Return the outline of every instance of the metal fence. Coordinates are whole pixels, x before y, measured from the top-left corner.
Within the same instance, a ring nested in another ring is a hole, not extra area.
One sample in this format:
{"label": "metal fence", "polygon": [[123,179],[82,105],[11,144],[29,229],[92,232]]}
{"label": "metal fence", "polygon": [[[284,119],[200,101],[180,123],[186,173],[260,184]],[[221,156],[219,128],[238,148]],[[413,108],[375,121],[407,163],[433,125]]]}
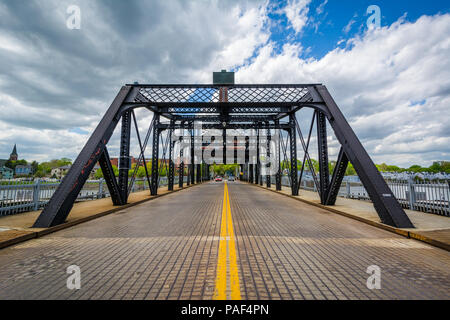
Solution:
{"label": "metal fence", "polygon": [[[450,216],[450,181],[438,181],[391,180],[387,180],[388,185],[403,208],[446,216]],[[24,212],[42,209],[48,202],[61,181],[43,181],[37,180],[33,182],[15,181],[6,180],[0,182],[0,216],[9,215]],[[90,180],[86,182],[78,196],[77,201],[82,201],[98,199],[109,197],[109,192],[103,179],[98,180]],[[363,200],[371,200],[361,182],[349,182],[343,181],[338,195],[345,198]],[[133,185],[131,192],[137,192],[149,189],[147,180],[143,179],[137,179]],[[302,180],[300,187],[305,190],[317,191],[313,180],[307,178]],[[290,182],[288,176],[282,176],[282,186],[290,187]],[[167,186],[167,177],[160,177],[160,186]],[[174,184],[178,185],[178,178],[176,175]],[[272,183],[275,183],[275,177],[272,177]],[[187,177],[185,176],[183,181],[187,182]]]}
{"label": "metal fence", "polygon": [[[418,211],[446,216],[450,216],[450,180],[438,181],[416,181],[412,180],[386,180],[388,185],[403,208]],[[370,197],[361,182],[349,182],[343,181],[338,196],[353,199],[370,201]],[[317,192],[313,179],[303,178],[300,187],[302,189]],[[290,181],[288,176],[282,176],[282,186],[290,187]],[[270,180],[275,184],[275,176]]]}
{"label": "metal fence", "polygon": [[[0,216],[10,215],[29,211],[33,211],[41,209],[46,205],[60,184],[59,180],[50,181],[36,180],[32,182],[7,180],[0,180]],[[88,180],[83,187],[77,198],[77,202],[104,198],[110,196],[104,179],[98,180]],[[136,179],[132,187],[131,192],[136,192],[150,189],[149,188],[147,180],[143,179]],[[168,184],[167,177],[160,177],[160,186],[165,186]],[[178,175],[174,180],[174,184],[178,185]],[[187,182],[187,177],[185,176],[183,181]]]}

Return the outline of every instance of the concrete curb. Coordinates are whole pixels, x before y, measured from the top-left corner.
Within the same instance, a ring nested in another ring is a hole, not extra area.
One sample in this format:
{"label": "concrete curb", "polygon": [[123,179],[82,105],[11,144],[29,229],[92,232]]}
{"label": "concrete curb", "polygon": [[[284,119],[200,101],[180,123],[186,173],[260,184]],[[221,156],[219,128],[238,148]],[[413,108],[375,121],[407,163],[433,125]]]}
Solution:
{"label": "concrete curb", "polygon": [[373,221],[362,217],[356,216],[346,212],[334,209],[330,207],[326,206],[310,201],[303,199],[268,188],[260,185],[252,184],[247,182],[247,184],[269,191],[285,196],[289,197],[296,200],[331,212],[365,223],[384,230],[412,239],[420,241],[445,250],[450,252],[450,244],[434,239],[422,234],[416,232],[403,229],[397,228],[384,224],[380,222]]}
{"label": "concrete curb", "polygon": [[38,231],[27,231],[27,233],[23,235],[3,241],[0,241],[0,249],[1,249],[23,242],[50,234],[73,226],[96,219],[119,211],[141,204],[161,197],[181,191],[203,184],[203,183],[190,185],[173,191],[151,197],[151,198],[146,199],[120,206],[113,209],[98,213],[93,215],[68,222],[52,227]]}
{"label": "concrete curb", "polygon": [[28,232],[24,234],[7,240],[5,240],[0,242],[0,249],[6,248],[6,247],[10,246],[33,239],[38,237],[38,233],[36,232]]}

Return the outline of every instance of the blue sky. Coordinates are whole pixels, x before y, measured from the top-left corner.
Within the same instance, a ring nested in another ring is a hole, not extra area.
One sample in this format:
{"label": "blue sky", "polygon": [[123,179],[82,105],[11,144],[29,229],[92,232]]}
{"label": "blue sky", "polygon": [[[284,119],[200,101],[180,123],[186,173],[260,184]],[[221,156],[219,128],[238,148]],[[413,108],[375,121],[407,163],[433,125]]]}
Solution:
{"label": "blue sky", "polygon": [[[303,54],[303,58],[312,58],[320,59],[330,51],[337,47],[337,43],[342,40],[347,40],[363,33],[367,29],[366,22],[370,14],[367,14],[367,8],[371,5],[376,5],[380,7],[381,11],[381,26],[389,26],[403,16],[406,21],[414,22],[423,15],[434,15],[440,13],[448,13],[450,10],[450,1],[444,0],[432,0],[428,1],[410,0],[386,0],[382,1],[362,0],[312,0],[309,6],[309,12],[312,13],[313,21],[305,27],[301,33],[297,34],[292,28],[288,28],[289,24],[285,15],[278,13],[279,10],[286,6],[287,1],[271,1],[272,11],[269,15],[274,25],[271,28],[271,35],[270,39],[281,46],[287,42],[301,42],[303,47],[310,49]],[[345,42],[341,42],[340,47],[345,47]],[[350,27],[347,33],[345,29],[349,24]]]}
{"label": "blue sky", "polygon": [[[429,166],[433,161],[450,160],[450,1],[437,0],[423,1],[290,0],[282,1],[250,0],[233,1],[139,0],[4,0],[0,2],[0,139],[0,158],[7,158],[16,142],[20,158],[41,161],[64,157],[74,159],[85,143],[122,85],[128,83],[212,83],[212,71],[236,70],[236,83],[322,83],[326,85],[354,130],[375,162],[394,164],[405,167],[416,164]],[[368,31],[366,10],[371,5],[378,5],[381,11],[381,27]],[[81,29],[67,29],[68,9],[71,5],[79,6],[81,13]],[[335,157],[340,147],[329,129],[330,156]],[[152,115],[137,112],[140,128],[147,127]],[[119,140],[115,134],[110,141],[110,152],[113,157],[118,152]],[[307,125],[308,115],[298,114],[300,125]],[[131,153],[138,154],[137,146]]]}

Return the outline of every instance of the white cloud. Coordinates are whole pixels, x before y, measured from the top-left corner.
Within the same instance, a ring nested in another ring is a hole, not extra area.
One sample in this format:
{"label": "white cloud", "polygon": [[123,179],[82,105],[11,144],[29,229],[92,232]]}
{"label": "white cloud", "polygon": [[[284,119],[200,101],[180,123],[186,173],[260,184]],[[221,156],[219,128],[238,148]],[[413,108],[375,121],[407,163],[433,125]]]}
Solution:
{"label": "white cloud", "polygon": [[[198,1],[188,2],[182,0],[163,3],[159,1],[101,1],[79,0],[75,3],[80,6],[82,19],[81,30],[70,30],[66,28],[66,8],[74,2],[70,0],[51,0],[44,2],[29,0],[26,7],[15,1],[0,4],[0,67],[2,71],[0,75],[0,158],[7,157],[14,143],[18,143],[21,157],[28,159],[45,160],[57,156],[75,158],[79,148],[88,139],[89,134],[74,133],[73,129],[80,128],[91,133],[122,85],[134,81],[160,83],[211,83],[212,71],[237,67],[253,56],[255,49],[266,43],[270,34],[265,26],[268,18],[266,13],[267,1],[211,2]],[[140,128],[147,127],[150,117],[141,114],[139,121]],[[118,145],[118,139],[114,136],[111,142],[111,151]]]}
{"label": "white cloud", "polygon": [[350,32],[348,31],[350,31],[352,27],[356,22],[355,17],[356,19],[357,15],[356,13],[343,29],[343,32],[348,33]]}
{"label": "white cloud", "polygon": [[[280,54],[275,55],[271,44],[264,46],[253,63],[240,69],[236,78],[243,83],[255,83],[259,82],[272,83],[324,83],[328,88],[375,161],[407,165],[417,162],[424,165],[450,155],[450,109],[449,104],[450,86],[450,15],[424,16],[412,23],[401,20],[388,27],[370,31],[359,37],[349,40],[347,49],[336,48],[321,59],[304,60],[298,57],[302,46],[286,45]],[[410,106],[412,101],[424,101],[423,105]]]}
{"label": "white cloud", "polygon": [[[0,35],[0,66],[2,70],[0,77],[0,159],[8,156],[14,143],[18,143],[20,157],[42,161],[58,157],[75,157],[90,135],[74,133],[72,129],[77,128],[92,132],[122,84],[134,81],[160,83],[210,83],[212,70],[237,68],[237,83],[285,83],[324,82],[375,161],[403,165],[417,163],[427,165],[433,160],[450,158],[449,100],[450,89],[450,15],[424,16],[412,24],[402,19],[390,26],[371,31],[347,41],[345,49],[336,48],[320,59],[299,59],[303,49],[301,43],[284,44],[280,54],[269,39],[267,1],[230,2],[226,1],[201,2],[172,1],[162,4],[157,1],[115,1],[108,6],[100,1],[78,0],[82,13],[82,30],[68,30],[65,26],[65,10],[70,0],[57,0],[42,2],[30,0],[26,7],[15,2],[0,3]],[[308,22],[309,0],[291,1],[282,9],[294,31],[300,34]],[[151,117],[143,113],[137,116],[141,130],[148,126]],[[116,134],[111,141],[112,155],[118,148],[118,139]],[[335,154],[338,150],[337,142],[330,136],[330,145]],[[411,105],[424,100],[423,104]]]}
{"label": "white cloud", "polygon": [[300,33],[306,25],[308,21],[309,3],[310,5],[311,0],[289,0],[285,8],[284,7],[284,12],[287,18],[290,23],[296,34]]}

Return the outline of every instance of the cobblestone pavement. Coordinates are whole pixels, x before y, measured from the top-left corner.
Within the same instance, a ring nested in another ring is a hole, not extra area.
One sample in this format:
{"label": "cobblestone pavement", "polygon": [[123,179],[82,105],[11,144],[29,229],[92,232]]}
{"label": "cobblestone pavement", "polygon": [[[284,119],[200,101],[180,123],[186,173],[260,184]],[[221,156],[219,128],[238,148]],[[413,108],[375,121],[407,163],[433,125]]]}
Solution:
{"label": "cobblestone pavement", "polygon": [[[215,293],[224,193],[224,183],[206,183],[187,190],[166,196],[95,220],[8,248],[0,250],[0,299],[212,299]],[[417,241],[405,238],[262,189],[231,181],[228,186],[235,246],[240,295],[242,299],[450,299],[450,253]],[[69,276],[66,272],[69,265],[78,265],[81,271],[81,290],[68,290],[66,283]],[[366,271],[373,264],[381,269],[381,290],[369,290],[366,285],[369,275]]]}

